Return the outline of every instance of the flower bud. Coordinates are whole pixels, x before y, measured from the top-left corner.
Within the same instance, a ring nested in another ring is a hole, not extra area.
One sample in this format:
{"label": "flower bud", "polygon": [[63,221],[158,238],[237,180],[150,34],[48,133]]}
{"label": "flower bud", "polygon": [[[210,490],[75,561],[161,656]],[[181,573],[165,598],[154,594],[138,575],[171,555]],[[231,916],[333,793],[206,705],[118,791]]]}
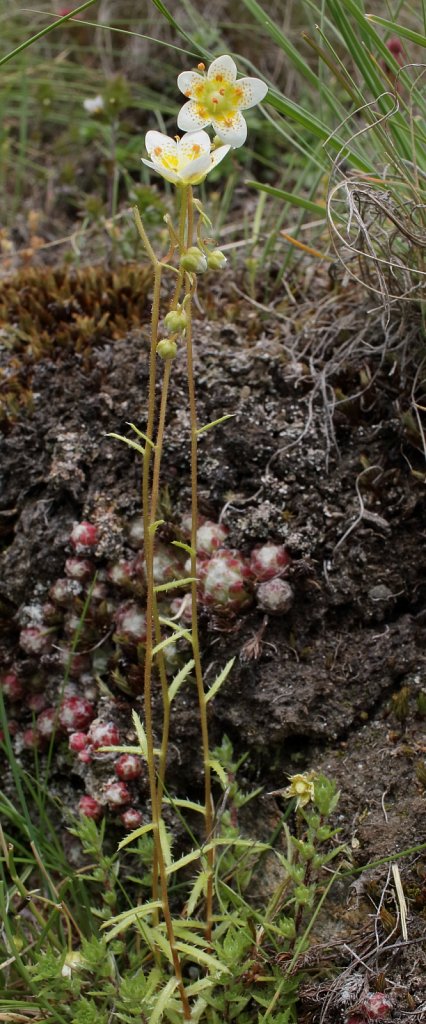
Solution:
{"label": "flower bud", "polygon": [[172,333],[182,333],[186,328],[188,320],[187,319],[187,315],[184,309],[180,305],[177,309],[169,311],[164,318],[164,323],[166,330]]}
{"label": "flower bud", "polygon": [[181,268],[189,272],[196,273],[204,273],[207,269],[207,260],[205,255],[197,246],[190,246],[181,258],[180,263]]}
{"label": "flower bud", "polygon": [[218,249],[216,249],[208,253],[207,260],[207,264],[209,269],[216,270],[220,270],[224,268],[227,262],[227,260],[223,252]]}
{"label": "flower bud", "polygon": [[177,346],[176,342],[168,338],[164,338],[158,342],[156,349],[157,353],[161,358],[165,360],[172,359],[176,356],[177,352]]}

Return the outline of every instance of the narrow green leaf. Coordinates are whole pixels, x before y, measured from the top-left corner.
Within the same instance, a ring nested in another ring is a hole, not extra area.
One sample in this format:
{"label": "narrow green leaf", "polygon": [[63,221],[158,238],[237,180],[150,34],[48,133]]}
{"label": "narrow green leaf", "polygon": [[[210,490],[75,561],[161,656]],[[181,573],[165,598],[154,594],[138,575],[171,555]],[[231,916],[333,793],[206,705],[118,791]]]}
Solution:
{"label": "narrow green leaf", "polygon": [[172,865],[172,856],[171,847],[169,839],[164,821],[160,818],[158,828],[160,838],[160,842],[165,864],[168,869]]}
{"label": "narrow green leaf", "polygon": [[365,16],[367,21],[377,24],[395,34],[412,42],[422,47],[426,47],[426,36],[412,30],[400,24],[372,14],[366,14]]}
{"label": "narrow green leaf", "polygon": [[194,947],[179,940],[176,943],[176,948],[181,952],[188,956],[192,960],[199,963],[203,966],[207,966],[214,975],[227,974],[231,973],[227,967],[214,957],[202,950]]}
{"label": "narrow green leaf", "polygon": [[225,791],[229,784],[229,780],[227,775],[220,762],[215,759],[209,759],[209,766],[215,773],[219,779]]}
{"label": "narrow green leaf", "polygon": [[237,414],[226,414],[221,417],[197,429],[196,433],[199,435],[209,430],[215,426],[220,424],[234,417]]}
{"label": "narrow green leaf", "polygon": [[186,663],[173,679],[169,687],[168,694],[170,703],[174,699],[184,681],[186,680],[194,667],[195,661],[192,659]]}
{"label": "narrow green leaf", "polygon": [[163,616],[160,616],[160,624],[170,628],[173,632],[178,633],[184,637],[190,645],[192,642],[191,633],[180,625],[179,625],[173,620],[167,618]]}
{"label": "narrow green leaf", "polygon": [[108,943],[117,935],[126,930],[133,925],[137,924],[138,920],[153,913],[154,909],[161,909],[161,901],[152,901],[152,902],[135,907],[101,924],[102,929],[107,928],[111,929],[105,935],[105,939]]}
{"label": "narrow green leaf", "polygon": [[135,450],[144,457],[145,454],[145,449],[143,448],[136,442],[133,439],[127,438],[117,433],[113,432],[109,432],[104,436],[114,438],[124,443],[128,446]]}
{"label": "narrow green leaf", "polygon": [[152,651],[153,656],[172,644],[176,643],[180,638],[186,635],[186,631],[180,630],[176,630],[171,636],[167,637],[156,645],[155,646]]}
{"label": "narrow green leaf", "polygon": [[326,219],[326,211],[325,207],[315,203],[305,198],[275,187],[251,180],[246,180],[245,183],[248,187],[252,187],[259,191],[267,193],[292,204],[307,210],[325,219]]}
{"label": "narrow green leaf", "polygon": [[138,739],[143,756],[147,759],[147,754],[148,750],[147,745],[147,740],[144,728],[140,718],[134,709],[132,712],[132,718],[135,730],[137,734]]}
{"label": "narrow green leaf", "polygon": [[149,528],[149,532],[151,535],[155,534],[155,533],[160,526],[164,524],[165,520],[164,519],[160,519],[150,524]]}
{"label": "narrow green leaf", "polygon": [[164,799],[164,803],[172,806],[186,809],[192,811],[198,812],[205,815],[205,808],[204,806],[193,801],[181,798],[168,797]]}
{"label": "narrow green leaf", "polygon": [[191,556],[196,553],[192,547],[190,545],[180,541],[172,541],[173,546],[175,546],[183,550]]}
{"label": "narrow green leaf", "polygon": [[155,593],[166,592],[170,590],[178,588],[197,581],[197,579],[193,577],[190,577],[171,581],[167,583],[155,586],[154,591]]}
{"label": "narrow green leaf", "polygon": [[153,823],[149,823],[133,831],[121,840],[118,845],[118,849],[121,849],[140,838],[143,835],[153,830]]}
{"label": "narrow green leaf", "polygon": [[86,0],[86,2],[71,11],[58,19],[26,40],[13,50],[0,59],[0,66],[6,63],[18,54],[38,40],[54,30],[54,29],[70,20],[71,18],[75,18],[78,14],[84,11],[95,3],[97,0]]}
{"label": "narrow green leaf", "polygon": [[176,977],[171,977],[161,992],[158,999],[155,1003],[153,1008],[150,1013],[150,1024],[157,1024],[162,1019],[164,1011],[169,1007],[171,997],[176,989],[178,984]]}
{"label": "narrow green leaf", "polygon": [[185,909],[187,915],[191,917],[201,897],[205,895],[210,872],[206,871],[201,871],[198,875],[191,890]]}
{"label": "narrow green leaf", "polygon": [[139,430],[134,423],[127,421],[127,425],[140,437],[153,449],[155,449],[155,444],[146,434]]}
{"label": "narrow green leaf", "polygon": [[236,659],[235,657],[228,661],[223,669],[216,678],[212,685],[208,691],[205,696],[205,704],[212,700],[221,687],[228,677],[232,669]]}

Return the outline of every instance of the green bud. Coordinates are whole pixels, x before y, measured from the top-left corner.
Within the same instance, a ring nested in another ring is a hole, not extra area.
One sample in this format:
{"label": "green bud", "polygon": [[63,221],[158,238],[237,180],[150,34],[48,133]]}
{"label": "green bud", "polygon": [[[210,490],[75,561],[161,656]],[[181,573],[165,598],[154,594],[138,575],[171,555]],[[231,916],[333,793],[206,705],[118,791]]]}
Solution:
{"label": "green bud", "polygon": [[321,826],[317,831],[317,838],[319,842],[324,842],[331,838],[333,831],[326,826]]}
{"label": "green bud", "polygon": [[299,905],[310,905],[312,902],[314,894],[313,890],[309,887],[304,885],[300,885],[294,888],[294,897],[296,901]]}
{"label": "green bud", "polygon": [[172,333],[180,333],[185,330],[188,322],[186,313],[180,305],[176,310],[172,310],[167,313],[164,319],[164,323],[166,330]]}
{"label": "green bud", "polygon": [[177,346],[176,342],[168,338],[164,338],[157,343],[156,349],[157,353],[161,358],[165,360],[172,359],[176,356],[177,352]]}
{"label": "green bud", "polygon": [[180,267],[187,271],[194,273],[204,273],[207,269],[207,259],[203,252],[197,246],[190,246],[180,259]]}
{"label": "green bud", "polygon": [[116,901],[117,898],[115,893],[111,891],[108,891],[103,894],[103,900],[108,906],[112,906],[115,905]]}
{"label": "green bud", "polygon": [[284,916],[278,920],[278,926],[283,937],[287,939],[292,939],[295,937],[296,933],[295,923],[293,919]]}
{"label": "green bud", "polygon": [[209,269],[216,270],[220,270],[224,268],[227,262],[227,260],[223,252],[218,249],[216,249],[207,254],[207,264]]}

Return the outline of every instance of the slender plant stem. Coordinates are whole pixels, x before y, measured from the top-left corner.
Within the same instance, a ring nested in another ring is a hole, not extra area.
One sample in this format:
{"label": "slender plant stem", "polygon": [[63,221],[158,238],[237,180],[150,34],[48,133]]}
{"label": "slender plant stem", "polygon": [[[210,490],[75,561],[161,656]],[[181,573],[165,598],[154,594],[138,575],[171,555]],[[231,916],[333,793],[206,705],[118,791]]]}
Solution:
{"label": "slender plant stem", "polygon": [[166,869],[161,840],[161,817],[157,785],[152,710],[153,639],[156,605],[154,587],[153,567],[155,530],[153,526],[155,519],[150,483],[155,417],[155,395],[158,330],[160,311],[160,297],[162,265],[157,259],[148,239],[138,211],[135,212],[136,223],[148,255],[154,267],[154,286],[151,325],[151,343],[149,377],[148,410],[146,433],[147,440],[143,460],[142,485],[142,505],[143,513],[145,566],[147,586],[147,633],[145,654],[144,687],[145,726],[147,746],[147,756],[155,853],[153,868],[153,900],[157,899],[160,886],[162,908],[180,997],[185,1021],[191,1019],[191,1011],[184,987],[179,953],[176,947],[172,918],[169,904]]}
{"label": "slender plant stem", "polygon": [[[198,625],[197,594],[197,566],[196,559],[198,512],[198,456],[197,413],[193,361],[192,330],[192,306],[193,284],[188,274],[186,280],[186,309],[188,320],[186,335],[188,391],[191,429],[191,514],[192,518],[191,535],[191,575],[193,579],[191,586],[192,632],[192,642],[198,700],[199,706],[203,756],[204,780],[205,821],[206,838],[210,838],[213,830],[211,786],[210,752],[207,713],[201,659]],[[213,905],[213,889],[214,849],[208,849],[207,856],[206,925],[206,938],[209,943],[211,936]],[[188,189],[187,243],[188,247],[192,244],[193,228],[193,216],[192,189]]]}
{"label": "slender plant stem", "polygon": [[[170,701],[163,652],[160,652],[157,659],[161,683],[163,707],[163,724],[159,763],[157,788],[160,813],[163,799],[170,726]],[[159,419],[154,467],[152,490],[152,517],[155,521],[158,501],[159,485],[159,475],[163,445],[164,423],[171,366],[171,361],[167,361],[165,370]],[[178,235],[174,232],[172,238],[178,246],[180,255],[184,251],[186,240],[186,225],[188,205],[187,200],[187,188],[180,190],[180,206]],[[184,280],[184,271],[180,268],[171,303],[171,310],[176,309],[180,299]],[[154,612],[156,643],[161,640],[161,629],[155,599]]]}

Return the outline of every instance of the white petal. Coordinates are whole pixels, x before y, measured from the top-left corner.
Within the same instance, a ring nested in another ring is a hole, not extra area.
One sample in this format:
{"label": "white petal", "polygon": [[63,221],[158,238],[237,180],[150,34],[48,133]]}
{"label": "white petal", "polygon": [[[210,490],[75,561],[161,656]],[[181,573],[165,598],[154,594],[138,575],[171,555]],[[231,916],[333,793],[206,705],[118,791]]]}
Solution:
{"label": "white petal", "polygon": [[268,87],[266,83],[257,78],[242,78],[236,82],[237,88],[243,90],[243,96],[238,105],[240,109],[248,109],[261,102],[265,97],[268,91]]}
{"label": "white petal", "polygon": [[177,156],[177,144],[175,140],[155,130],[151,130],[147,132],[145,139],[145,145],[150,157],[156,148],[158,148],[167,155]]}
{"label": "white petal", "polygon": [[233,148],[237,148],[243,145],[247,136],[247,126],[243,116],[240,112],[236,112],[232,117],[227,118],[228,124],[225,125],[223,121],[212,121],[213,128],[220,140],[229,145]]}
{"label": "white petal", "polygon": [[175,184],[179,181],[179,177],[174,171],[164,168],[163,166],[148,160],[142,158],[142,162],[151,169],[158,173],[163,177],[170,182]]}
{"label": "white petal", "polygon": [[218,148],[212,152],[211,157],[211,166],[213,167],[220,163],[222,159],[226,156],[229,151],[231,147],[230,145],[225,145]]}
{"label": "white petal", "polygon": [[204,127],[210,123],[210,118],[201,118],[198,112],[198,106],[194,101],[190,100],[183,106],[179,112],[177,121],[178,127],[181,131],[188,132],[194,132]]}
{"label": "white petal", "polygon": [[210,66],[208,72],[207,76],[209,80],[215,79],[220,74],[225,81],[232,83],[236,82],[237,69],[233,59],[228,55],[224,55],[215,59]]}
{"label": "white petal", "polygon": [[177,144],[178,156],[179,161],[181,160],[182,156],[191,157],[193,158],[194,146],[199,148],[202,153],[210,154],[211,142],[209,135],[204,131],[194,131],[184,135]]}
{"label": "white petal", "polygon": [[191,96],[195,87],[204,81],[203,76],[195,72],[190,71],[179,74],[177,81],[178,87],[184,95]]}
{"label": "white petal", "polygon": [[207,174],[211,167],[210,154],[204,153],[195,160],[189,161],[179,172],[180,181],[190,182],[192,179],[196,179]]}

